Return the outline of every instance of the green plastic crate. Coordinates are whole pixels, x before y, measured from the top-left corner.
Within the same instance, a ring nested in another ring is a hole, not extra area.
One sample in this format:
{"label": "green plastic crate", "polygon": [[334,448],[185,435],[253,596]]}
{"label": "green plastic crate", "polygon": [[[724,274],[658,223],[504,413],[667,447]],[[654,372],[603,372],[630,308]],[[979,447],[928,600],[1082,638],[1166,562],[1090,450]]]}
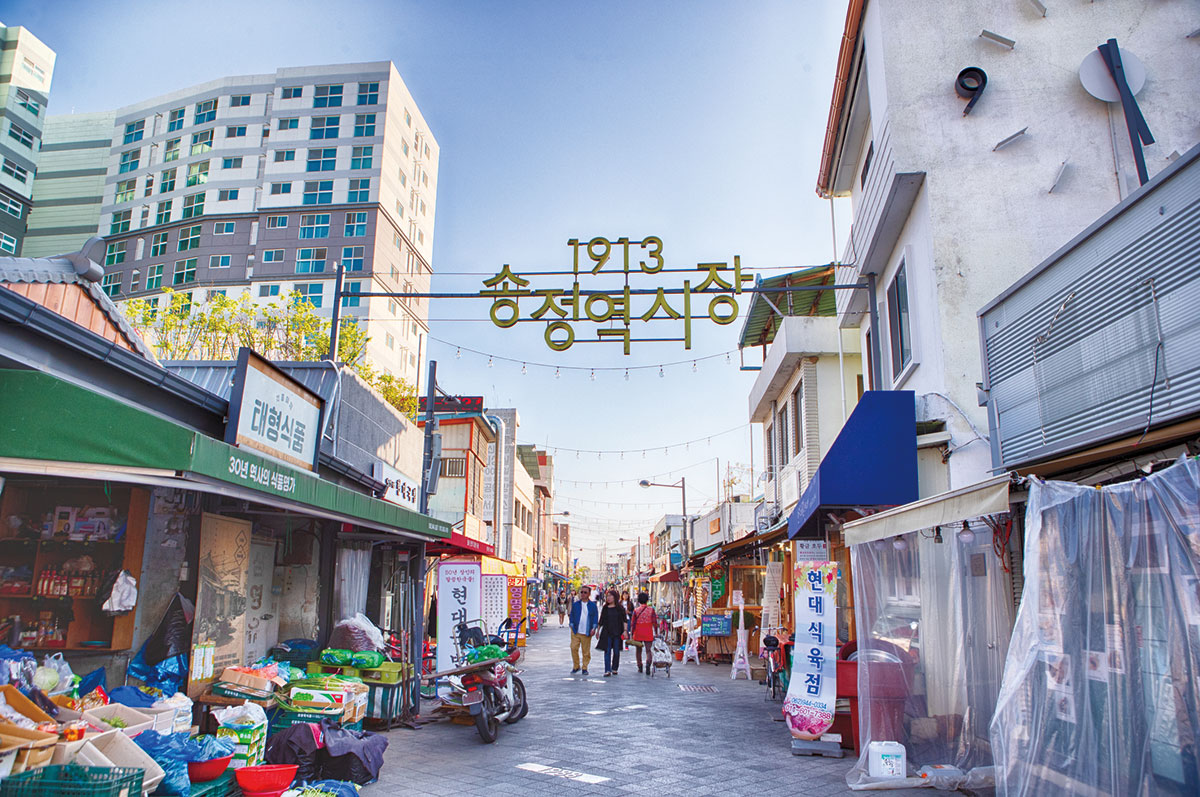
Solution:
{"label": "green plastic crate", "polygon": [[358,676],[365,682],[392,684],[397,683],[405,678],[407,673],[410,669],[410,665],[403,662],[384,662],[379,668],[366,668],[359,670]]}
{"label": "green plastic crate", "polygon": [[0,782],[0,797],[141,797],[144,770],[134,768],[83,767],[71,764],[59,766],[49,766],[10,776]]}
{"label": "green plastic crate", "polygon": [[190,787],[191,797],[228,797],[235,792],[239,794],[235,779],[235,771],[230,769],[214,780],[201,783],[192,783]]}
{"label": "green plastic crate", "polygon": [[346,666],[325,664],[317,661],[312,661],[307,663],[306,670],[309,675],[338,675],[350,677],[360,677],[360,670],[354,667]]}

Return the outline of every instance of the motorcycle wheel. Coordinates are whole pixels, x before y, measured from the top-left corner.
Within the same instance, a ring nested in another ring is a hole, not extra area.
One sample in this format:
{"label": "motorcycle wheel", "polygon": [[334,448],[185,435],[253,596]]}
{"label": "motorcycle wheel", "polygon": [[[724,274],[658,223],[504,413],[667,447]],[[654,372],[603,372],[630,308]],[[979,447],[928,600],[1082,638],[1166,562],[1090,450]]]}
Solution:
{"label": "motorcycle wheel", "polygon": [[504,721],[508,724],[512,724],[523,718],[528,713],[528,705],[525,687],[522,681],[516,675],[512,676],[513,684],[513,707]]}
{"label": "motorcycle wheel", "polygon": [[476,728],[483,742],[489,744],[496,741],[499,729],[499,722],[496,717],[495,708],[492,692],[489,688],[484,694],[480,713],[475,716],[475,722]]}

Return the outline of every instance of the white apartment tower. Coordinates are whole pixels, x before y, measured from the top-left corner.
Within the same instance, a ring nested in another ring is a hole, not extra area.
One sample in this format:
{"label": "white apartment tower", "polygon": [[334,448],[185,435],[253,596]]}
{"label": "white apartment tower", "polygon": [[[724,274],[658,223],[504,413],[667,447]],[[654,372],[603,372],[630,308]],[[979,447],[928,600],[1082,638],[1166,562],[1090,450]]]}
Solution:
{"label": "white apartment tower", "polygon": [[0,256],[22,254],[22,246],[32,201],[34,180],[37,170],[47,105],[56,57],[55,53],[23,27],[6,26],[0,21]]}

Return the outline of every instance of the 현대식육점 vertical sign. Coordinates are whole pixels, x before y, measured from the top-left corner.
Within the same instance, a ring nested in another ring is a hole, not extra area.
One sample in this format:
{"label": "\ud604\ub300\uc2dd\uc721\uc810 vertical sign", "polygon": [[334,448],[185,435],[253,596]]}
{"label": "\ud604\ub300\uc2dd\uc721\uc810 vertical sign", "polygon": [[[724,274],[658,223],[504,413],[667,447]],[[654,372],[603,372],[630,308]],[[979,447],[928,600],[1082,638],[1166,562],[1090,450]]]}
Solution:
{"label": "\ud604\ub300\uc2dd\uc721\uc810 vertical sign", "polygon": [[786,723],[793,737],[806,740],[817,740],[831,727],[836,703],[836,601],[838,566],[836,562],[809,561],[798,563],[794,570],[795,620],[795,639],[791,677],[783,708]]}
{"label": "\ud604\ub300\uc2dd\uc721\uc810 vertical sign", "polygon": [[482,572],[480,562],[471,562],[447,560],[438,564],[437,581],[437,671],[454,669],[464,662],[465,652],[460,645],[456,628],[461,623],[470,623],[480,620],[482,612],[481,595]]}

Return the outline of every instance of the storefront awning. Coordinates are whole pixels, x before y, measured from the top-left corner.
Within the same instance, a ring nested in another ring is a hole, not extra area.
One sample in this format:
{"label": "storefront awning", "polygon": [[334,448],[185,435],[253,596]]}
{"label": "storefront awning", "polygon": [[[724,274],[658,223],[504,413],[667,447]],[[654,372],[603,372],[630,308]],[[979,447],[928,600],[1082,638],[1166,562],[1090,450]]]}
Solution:
{"label": "storefront awning", "polygon": [[803,494],[788,519],[788,538],[819,538],[821,512],[825,509],[862,507],[893,506],[914,501],[918,496],[915,398],[913,391],[869,391],[864,393],[810,480]]}
{"label": "storefront awning", "polygon": [[651,577],[650,580],[653,583],[678,583],[680,580],[680,574],[678,570],[672,570]]}
{"label": "storefront awning", "polygon": [[1009,475],[1003,475],[972,485],[943,493],[890,509],[865,518],[847,523],[842,527],[846,545],[860,544],[925,529],[953,524],[976,517],[1009,511]]}
{"label": "storefront awning", "polygon": [[450,536],[450,524],[351,489],[290,466],[219,441],[138,408],[38,371],[2,370],[0,380],[0,457],[23,471],[82,477],[91,465],[99,478],[234,495],[267,505],[296,510],[393,533],[406,533],[426,538],[444,538]]}
{"label": "storefront awning", "polygon": [[708,553],[721,547],[724,543],[716,543],[696,550],[691,556],[691,560],[701,559]]}
{"label": "storefront awning", "polygon": [[452,530],[448,538],[427,545],[426,552],[430,556],[443,554],[458,555],[481,555],[492,556],[495,552],[494,546],[484,541],[471,538],[457,531]]}

